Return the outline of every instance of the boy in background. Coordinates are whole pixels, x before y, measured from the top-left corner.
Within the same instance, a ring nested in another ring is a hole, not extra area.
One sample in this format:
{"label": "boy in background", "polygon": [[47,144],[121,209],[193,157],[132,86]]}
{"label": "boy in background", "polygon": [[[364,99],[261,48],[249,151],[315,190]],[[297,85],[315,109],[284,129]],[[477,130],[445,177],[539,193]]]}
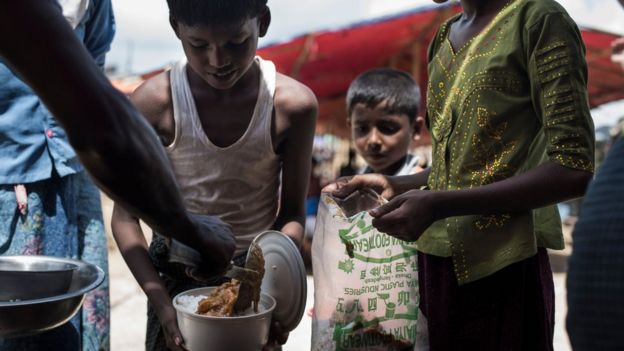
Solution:
{"label": "boy in background", "polygon": [[[236,237],[235,263],[243,264],[248,246],[256,235],[268,229],[276,229],[288,235],[299,246],[303,238],[305,211],[304,203],[310,170],[310,161],[317,106],[316,99],[309,89],[292,79],[276,72],[273,64],[256,56],[258,38],[266,34],[271,16],[265,0],[168,0],[171,26],[182,44],[186,58],[167,71],[145,82],[130,98],[158,133],[178,181],[186,206],[190,212],[214,216],[231,226]],[[117,205],[113,215],[113,231],[123,256],[149,300],[146,346],[147,350],[181,350],[183,344],[171,299],[176,294],[195,287],[220,284],[223,280],[219,276],[201,284],[186,274],[187,270],[169,261],[169,244],[157,234],[148,248],[137,219]]]}
{"label": "boy in background", "polygon": [[365,161],[367,166],[361,173],[378,173],[386,175],[404,175],[416,173],[421,170],[418,157],[409,153],[410,142],[420,139],[420,134],[424,121],[423,117],[417,115],[420,102],[420,89],[412,77],[404,72],[387,68],[380,68],[367,71],[359,76],[351,83],[347,95],[347,107],[348,113],[347,122],[351,130],[351,135],[356,151]]}
{"label": "boy in background", "polygon": [[[408,175],[423,171],[423,161],[416,155],[410,153],[410,142],[419,140],[424,123],[424,118],[418,115],[421,95],[417,82],[408,73],[390,68],[379,68],[367,71],[358,76],[351,84],[347,93],[347,123],[351,130],[351,137],[356,151],[364,160],[367,166],[358,173],[362,174],[375,173],[391,176]],[[428,350],[427,320],[419,309],[416,330],[415,350]],[[413,259],[418,260],[415,255]]]}
{"label": "boy in background", "polygon": [[[391,176],[412,174],[421,170],[416,156],[409,154],[409,148],[412,141],[419,139],[423,124],[423,118],[417,115],[420,102],[420,91],[418,85],[410,75],[404,72],[387,68],[381,68],[368,71],[358,76],[351,84],[347,93],[347,119],[356,153],[362,157],[367,165],[360,173],[378,173]],[[360,301],[376,301],[376,297],[364,295],[356,297],[340,295],[334,300],[324,297],[333,289],[342,289],[329,281],[335,279],[322,268],[328,268],[327,260],[333,260],[336,250],[343,252],[343,247],[337,248],[338,241],[331,241],[327,230],[322,230],[320,240],[313,244],[314,255],[312,259],[315,268],[321,268],[314,277],[316,291],[314,313],[317,313],[313,322],[313,350],[348,348],[344,341],[359,336],[357,331],[348,331],[339,325],[346,320],[348,325],[359,318],[370,320],[381,319],[386,325],[389,335],[396,337],[390,330],[399,328],[390,325],[395,322],[404,327],[414,331],[414,334],[400,336],[400,340],[415,346],[415,351],[428,349],[426,321],[422,315],[415,311],[411,314],[401,312],[387,320],[376,308],[369,305],[359,310],[356,317],[350,312],[336,308],[329,320],[327,310],[332,310],[335,303],[357,306]],[[358,258],[350,261],[356,272],[373,271],[381,267],[375,265],[376,254],[371,251],[360,253],[367,258]],[[352,349],[356,350],[376,349],[381,350],[397,349],[395,344],[369,340],[369,343]],[[395,255],[408,255],[412,263],[416,265],[416,253],[399,244],[385,248]],[[417,289],[400,292],[408,298],[403,303],[417,307],[419,298]],[[354,289],[374,288],[376,283],[369,283],[361,278],[349,282]],[[332,332],[334,336],[344,333],[354,333],[348,337],[327,337],[326,328],[335,328]],[[392,268],[386,272],[386,267],[392,267],[392,257],[389,264],[384,266],[384,272],[388,278],[393,277]],[[399,296],[399,291],[391,291],[388,295],[391,300]],[[417,279],[401,277],[401,284]],[[368,240],[368,236],[360,236],[358,240]]]}

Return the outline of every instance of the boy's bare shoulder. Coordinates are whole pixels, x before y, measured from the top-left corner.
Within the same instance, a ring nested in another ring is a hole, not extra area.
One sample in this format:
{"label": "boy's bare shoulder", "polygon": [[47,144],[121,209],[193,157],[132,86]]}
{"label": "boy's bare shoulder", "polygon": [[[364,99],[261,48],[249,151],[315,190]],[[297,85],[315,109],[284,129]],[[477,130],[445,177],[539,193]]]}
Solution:
{"label": "boy's bare shoulder", "polygon": [[171,90],[169,75],[169,71],[165,71],[147,80],[143,83],[131,94],[130,99],[152,125],[156,126],[173,113]]}
{"label": "boy's bare shoulder", "polygon": [[292,116],[315,119],[318,108],[318,102],[313,92],[308,87],[292,78],[279,73],[277,75],[276,88],[274,100],[275,108],[278,113],[287,117]]}

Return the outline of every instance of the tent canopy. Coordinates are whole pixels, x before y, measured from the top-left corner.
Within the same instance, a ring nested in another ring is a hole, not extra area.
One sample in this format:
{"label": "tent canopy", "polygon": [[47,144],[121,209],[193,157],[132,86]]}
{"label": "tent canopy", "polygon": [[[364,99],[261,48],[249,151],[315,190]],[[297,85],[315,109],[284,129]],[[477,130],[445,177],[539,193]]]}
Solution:
{"label": "tent canopy", "polygon": [[[361,23],[340,30],[316,32],[301,36],[287,42],[260,48],[259,53],[263,58],[274,61],[279,71],[302,82],[311,88],[318,98],[320,105],[317,133],[329,132],[344,137],[349,137],[346,122],[345,94],[351,81],[359,74],[369,69],[377,67],[391,67],[410,72],[420,84],[422,93],[421,110],[424,114],[424,97],[427,78],[427,50],[431,39],[442,22],[461,10],[460,5],[450,5],[421,8],[398,15]],[[610,60],[610,45],[617,35],[589,29],[582,29],[582,36],[587,49],[587,60],[589,67],[589,76],[588,89],[591,107],[595,107],[609,102],[624,99],[624,72]],[[144,80],[163,71],[165,68],[126,80],[114,80],[113,84],[128,95]],[[429,139],[425,136],[421,141],[426,144]]]}
{"label": "tent canopy", "polygon": [[[359,74],[374,67],[392,67],[410,72],[420,84],[422,93],[421,111],[424,111],[424,97],[427,78],[427,48],[437,29],[443,21],[462,9],[457,5],[452,6],[423,8],[396,16],[361,23],[345,29],[312,33],[299,37],[287,42],[263,48],[258,53],[264,58],[274,61],[279,71],[301,81],[312,89],[318,98],[320,104],[318,132],[329,132],[343,136],[349,135],[346,126],[345,94],[350,82]],[[587,48],[587,59],[589,66],[589,93],[591,107],[624,98],[624,74],[610,59],[610,44],[618,36],[584,28],[581,32]]]}

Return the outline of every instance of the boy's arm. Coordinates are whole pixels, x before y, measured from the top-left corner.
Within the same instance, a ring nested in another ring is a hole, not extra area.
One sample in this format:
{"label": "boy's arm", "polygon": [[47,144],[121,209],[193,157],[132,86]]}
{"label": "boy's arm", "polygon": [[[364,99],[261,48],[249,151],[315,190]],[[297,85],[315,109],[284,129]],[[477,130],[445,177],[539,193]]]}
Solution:
{"label": "boy's arm", "polygon": [[278,90],[275,100],[276,113],[279,129],[282,120],[286,131],[285,138],[279,148],[282,164],[282,175],[280,209],[274,227],[289,236],[298,247],[302,245],[304,234],[305,212],[305,199],[309,182],[311,163],[311,156],[318,106],[315,96],[309,89],[287,77],[289,88]]}
{"label": "boy's arm", "polygon": [[70,141],[83,164],[101,188],[115,200],[156,230],[200,250],[204,257],[218,270],[224,269],[229,263],[234,247],[217,243],[223,239],[216,240],[199,218],[192,218],[187,214],[163,149],[155,134],[128,100],[112,86],[75,35],[61,13],[58,4],[52,0],[22,0],[18,1],[0,1],[0,55],[34,90],[66,131]]}
{"label": "boy's arm", "polygon": [[408,191],[420,188],[427,185],[428,178],[431,171],[430,166],[422,171],[415,174],[402,176],[388,176],[380,174],[366,174],[340,178],[333,183],[328,185],[321,191],[333,194],[332,195],[340,198],[344,198],[357,190],[365,188],[370,188],[376,191],[383,197],[387,199],[391,199],[398,195],[402,194]]}
{"label": "boy's arm", "polygon": [[417,240],[425,229],[435,221],[453,216],[498,214],[522,212],[550,205],[573,198],[582,196],[592,176],[590,172],[566,167],[549,161],[542,165],[519,175],[494,183],[470,189],[442,191],[429,191],[413,190],[398,196],[383,206],[371,211],[371,215],[375,218],[372,224],[380,230],[404,240],[411,241]]}
{"label": "boy's arm", "polygon": [[178,349],[182,343],[182,337],[177,326],[176,313],[165,285],[152,263],[148,253],[148,246],[141,228],[138,219],[130,214],[117,204],[115,204],[112,217],[111,223],[113,235],[123,257],[133,275],[140,286],[147,296],[157,315],[164,329],[168,347],[174,350]]}

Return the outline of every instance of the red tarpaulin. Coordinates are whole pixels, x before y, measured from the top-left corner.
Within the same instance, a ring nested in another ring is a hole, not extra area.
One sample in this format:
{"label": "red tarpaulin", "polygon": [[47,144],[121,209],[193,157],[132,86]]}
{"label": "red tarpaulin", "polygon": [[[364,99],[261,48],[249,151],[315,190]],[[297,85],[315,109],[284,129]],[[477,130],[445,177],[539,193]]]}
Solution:
{"label": "red tarpaulin", "polygon": [[[274,61],[279,71],[301,81],[312,89],[319,99],[320,107],[318,131],[348,136],[345,121],[346,116],[344,98],[350,82],[361,72],[376,67],[392,67],[410,72],[420,83],[424,95],[426,86],[427,64],[426,56],[429,43],[442,22],[460,10],[459,5],[445,7],[427,8],[396,16],[359,24],[346,29],[313,33],[296,38],[288,42],[263,48],[258,53],[264,58]],[[583,38],[587,47],[587,58],[589,65],[589,87],[590,103],[592,107],[615,100],[624,99],[624,76],[619,67],[610,61],[610,44],[617,36],[612,34],[591,30],[582,30]]]}

